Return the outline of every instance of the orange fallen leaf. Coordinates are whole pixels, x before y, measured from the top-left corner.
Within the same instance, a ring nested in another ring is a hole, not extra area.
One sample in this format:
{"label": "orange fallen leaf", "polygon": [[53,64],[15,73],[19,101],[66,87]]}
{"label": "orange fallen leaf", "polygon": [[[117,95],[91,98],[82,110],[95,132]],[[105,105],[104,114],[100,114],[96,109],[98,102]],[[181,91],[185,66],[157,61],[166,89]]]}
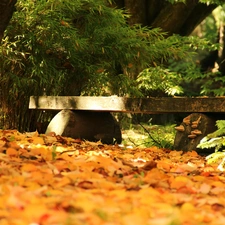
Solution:
{"label": "orange fallen leaf", "polygon": [[63,176],[65,177],[63,177],[59,179],[56,180],[58,181],[54,183],[54,187],[56,188],[60,188],[65,186],[71,183],[71,180],[67,177]]}
{"label": "orange fallen leaf", "polygon": [[22,171],[29,172],[38,170],[37,166],[33,164],[29,163],[27,163],[23,165],[21,169]]}
{"label": "orange fallen leaf", "polygon": [[14,149],[16,148],[10,148],[12,147],[8,148],[7,147],[6,154],[10,157],[12,156],[17,157],[19,154],[18,150]]}
{"label": "orange fallen leaf", "polygon": [[30,137],[29,141],[34,144],[40,145],[44,145],[45,143],[43,138],[41,137],[35,136],[31,138]]}
{"label": "orange fallen leaf", "polygon": [[212,186],[206,183],[202,183],[200,186],[200,189],[199,187],[198,192],[204,194],[208,194],[210,191],[212,187],[210,187]]}
{"label": "orange fallen leaf", "polygon": [[183,187],[192,186],[192,182],[188,177],[182,176],[178,176],[173,179],[172,180],[170,184],[170,187],[173,189],[179,189]]}
{"label": "orange fallen leaf", "polygon": [[159,161],[158,163],[157,161],[157,168],[167,171],[170,171],[171,166],[172,167],[171,163],[163,161]]}
{"label": "orange fallen leaf", "polygon": [[198,224],[221,225],[225,224],[224,213],[224,203],[223,194],[225,190],[225,181],[224,174],[218,171],[216,166],[207,165],[204,158],[197,155],[195,151],[190,152],[174,151],[152,147],[143,149],[139,148],[128,149],[117,146],[104,145],[100,143],[85,142],[53,134],[52,136],[40,135],[36,132],[22,134],[15,130],[0,131],[0,216],[1,224],[64,224],[71,221],[75,224],[94,224],[119,224],[123,225],[132,224],[149,224],[154,225],[177,224],[194,225]]}

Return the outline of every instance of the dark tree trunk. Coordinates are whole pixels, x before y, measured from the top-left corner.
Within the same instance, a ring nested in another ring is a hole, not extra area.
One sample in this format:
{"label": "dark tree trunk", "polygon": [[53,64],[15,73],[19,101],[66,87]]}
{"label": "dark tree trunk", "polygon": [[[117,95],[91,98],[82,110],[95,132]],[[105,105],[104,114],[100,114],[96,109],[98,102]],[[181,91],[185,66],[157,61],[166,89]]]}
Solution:
{"label": "dark tree trunk", "polygon": [[147,24],[149,25],[152,24],[155,19],[156,19],[160,12],[166,4],[167,2],[164,0],[146,0],[147,16],[147,22],[148,20]]}
{"label": "dark tree trunk", "polygon": [[112,4],[112,7],[114,7],[122,9],[125,7],[124,2],[124,0],[114,0]]}
{"label": "dark tree trunk", "polygon": [[171,35],[175,33],[185,36],[190,34],[194,30],[196,26],[200,24],[217,6],[216,4],[207,5],[199,2],[199,0],[187,0],[186,3],[180,3],[172,4],[164,0],[144,0],[140,1],[132,0],[117,0],[116,3],[118,8],[122,7],[126,9],[131,15],[128,22],[132,25],[135,24],[141,24],[144,26],[156,27],[160,27],[164,31]]}
{"label": "dark tree trunk", "polygon": [[147,24],[147,17],[146,4],[146,0],[136,1],[138,0],[124,0],[126,10],[131,14],[131,16],[128,21],[129,24],[132,25],[136,24],[140,24],[144,26],[148,25]]}
{"label": "dark tree trunk", "polygon": [[162,9],[152,23],[152,27],[161,27],[163,31],[168,32],[169,36],[170,35],[174,33],[179,34],[185,36],[190,34],[195,28],[198,25],[211,13],[213,9],[215,9],[217,5],[208,5],[200,3],[199,2],[198,0],[187,0],[186,4],[182,3],[173,4],[169,3],[165,4]]}
{"label": "dark tree trunk", "polygon": [[198,3],[194,8],[186,20],[183,25],[180,29],[179,34],[183,36],[190,35],[195,28],[208,16],[212,13],[212,11],[218,6],[214,4],[210,5],[205,4],[201,3]]}
{"label": "dark tree trunk", "polygon": [[194,0],[190,0],[185,3],[187,4],[182,3],[172,4],[168,2],[162,9],[152,23],[153,28],[154,27],[161,27],[163,31],[168,32],[169,36],[170,35],[174,33],[180,33],[180,29],[181,29],[188,18],[195,7],[198,1]]}
{"label": "dark tree trunk", "polygon": [[3,37],[4,32],[13,14],[14,10],[14,5],[16,4],[17,0],[0,0],[0,43]]}

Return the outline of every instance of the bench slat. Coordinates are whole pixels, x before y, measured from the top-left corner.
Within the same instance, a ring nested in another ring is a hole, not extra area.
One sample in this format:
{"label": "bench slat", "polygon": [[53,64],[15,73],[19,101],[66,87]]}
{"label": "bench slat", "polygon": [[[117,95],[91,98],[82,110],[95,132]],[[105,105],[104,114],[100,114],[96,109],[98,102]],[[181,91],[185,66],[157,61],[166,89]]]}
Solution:
{"label": "bench slat", "polygon": [[107,97],[105,96],[98,97],[92,96],[30,96],[29,109],[54,110],[70,109],[73,110],[93,110],[100,111],[123,112],[144,113],[148,114],[161,113],[168,113],[191,112],[225,112],[225,97],[195,97],[191,98],[187,97],[160,97],[138,98],[132,98],[112,96]]}

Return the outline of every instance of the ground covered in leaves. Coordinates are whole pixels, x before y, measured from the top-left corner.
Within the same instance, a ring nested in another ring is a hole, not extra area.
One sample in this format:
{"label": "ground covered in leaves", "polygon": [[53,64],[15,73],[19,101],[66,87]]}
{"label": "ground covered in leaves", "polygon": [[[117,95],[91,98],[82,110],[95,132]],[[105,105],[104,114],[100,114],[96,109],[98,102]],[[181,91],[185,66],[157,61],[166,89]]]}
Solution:
{"label": "ground covered in leaves", "polygon": [[193,151],[185,153],[181,151],[172,151],[155,147],[130,149],[124,147],[104,145],[100,143],[84,142],[51,134],[47,136],[36,133],[28,133],[22,134],[15,130],[0,130],[0,224],[27,225],[56,225],[60,224],[71,225],[178,225],[196,225],[200,224],[215,225],[225,224],[225,174],[217,170],[217,165],[207,165],[205,159]]}

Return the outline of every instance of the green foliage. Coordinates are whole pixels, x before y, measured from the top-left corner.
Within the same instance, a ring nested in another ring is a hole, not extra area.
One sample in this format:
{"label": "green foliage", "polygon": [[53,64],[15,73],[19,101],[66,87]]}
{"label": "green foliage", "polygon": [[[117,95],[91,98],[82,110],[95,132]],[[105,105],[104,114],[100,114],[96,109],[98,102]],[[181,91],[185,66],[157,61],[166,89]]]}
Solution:
{"label": "green foliage", "polygon": [[173,124],[171,125],[161,126],[159,125],[158,124],[157,129],[153,129],[149,132],[148,133],[148,137],[146,140],[145,144],[147,147],[156,146],[160,148],[168,149],[172,150],[173,149],[175,134],[175,128],[174,130],[175,125]]}
{"label": "green foliage", "polygon": [[[40,90],[46,89],[47,94],[80,94],[89,94],[89,82],[99,79],[97,83],[107,85],[109,90],[108,91],[116,90],[115,76],[119,74],[125,74],[129,77],[133,76],[136,66],[143,68],[153,65],[153,63],[161,64],[166,61],[168,57],[174,57],[179,58],[187,56],[187,45],[179,44],[179,40],[175,37],[166,39],[164,38],[165,34],[158,29],[152,29],[142,28],[139,26],[129,27],[126,22],[126,15],[120,10],[116,10],[111,8],[102,0],[95,1],[91,0],[87,1],[40,1],[36,2],[21,0],[17,4],[17,9],[7,30],[1,51],[2,53],[2,79],[7,82],[9,78],[15,85],[9,89],[11,93],[16,95],[25,88],[27,93],[28,89],[32,94],[40,94]],[[111,94],[120,94],[118,93],[108,93]],[[97,87],[101,89],[100,85]]]}
{"label": "green foliage", "polygon": [[218,7],[212,12],[212,16],[216,22],[215,24],[217,27],[218,28],[222,25],[220,24],[225,22],[225,10],[224,12],[225,8],[225,4],[224,4]]}
{"label": "green foliage", "polygon": [[[187,58],[180,60],[169,59],[169,71],[179,74],[179,76],[183,78],[183,82],[180,84],[183,88],[183,94],[186,96],[197,96],[201,95],[216,96],[225,96],[225,90],[224,86],[225,78],[220,73],[217,68],[210,68],[206,71],[203,71],[199,64],[201,59],[202,59],[210,53],[208,52],[219,50],[223,47],[218,44],[218,32],[222,22],[224,22],[224,5],[216,8],[210,16],[209,16],[203,21],[198,29],[197,33],[201,38],[197,36],[192,36],[192,41],[191,45],[196,52],[192,59]],[[199,1],[209,4],[215,3],[222,4],[224,1]],[[184,38],[183,42],[187,42]]]}
{"label": "green foliage", "polygon": [[223,146],[225,146],[225,120],[218,120],[216,123],[218,129],[214,132],[210,134],[209,134],[201,140],[200,144],[196,147],[203,149],[206,148],[215,148],[215,150],[216,152],[222,149],[223,151]]}
{"label": "green foliage", "polygon": [[225,157],[225,152],[223,151],[221,152],[217,152],[213,153],[206,157],[208,165],[209,164],[221,163]]}
{"label": "green foliage", "polygon": [[168,94],[169,95],[181,94],[182,92],[182,88],[180,87],[180,83],[182,78],[178,73],[169,71],[168,69],[164,69],[161,67],[156,66],[158,67],[152,67],[144,70],[137,76],[138,88],[143,92],[141,93],[145,93],[145,96],[150,95],[151,95],[152,91],[155,91]]}
{"label": "green foliage", "polygon": [[181,2],[184,3],[187,1],[185,0],[166,0],[169,2],[173,4]]}
{"label": "green foliage", "polygon": [[[200,35],[208,40],[212,43],[217,43],[218,41],[218,33],[219,23],[218,25],[216,24],[221,22],[221,18],[218,18],[219,17],[217,16],[222,14],[219,11],[218,13],[218,9],[222,7],[217,7],[213,12],[213,13],[206,18],[199,26],[199,30]],[[217,21],[217,17],[218,19]]]}
{"label": "green foliage", "polygon": [[[30,95],[42,95],[44,90],[47,95],[115,95],[144,96],[139,87],[147,92],[151,88],[155,88],[154,85],[147,87],[146,79],[149,74],[150,79],[149,83],[162,79],[166,84],[159,88],[170,94],[176,93],[171,89],[176,74],[168,70],[164,70],[163,64],[168,63],[170,59],[179,60],[185,58],[191,58],[193,48],[198,48],[199,42],[190,38],[182,38],[176,35],[166,38],[166,34],[157,29],[150,29],[145,27],[135,26],[130,27],[127,23],[127,13],[121,10],[110,7],[110,1],[98,0],[79,0],[75,1],[65,0],[42,0],[38,1],[28,0],[18,0],[15,12],[5,34],[0,51],[0,65],[1,69],[0,76],[0,97],[2,117],[11,122],[4,128],[13,127],[21,130],[29,130],[31,122],[38,116],[28,111],[28,101]],[[138,76],[139,72],[146,68],[150,68],[142,73]]]}
{"label": "green foliage", "polygon": [[225,147],[224,149],[225,143],[225,120],[218,120],[216,123],[218,129],[214,132],[210,134],[209,134],[201,140],[200,144],[197,147],[201,149],[215,149],[215,153],[213,153],[209,155],[206,157],[207,163],[212,164],[216,163],[219,164],[218,169],[224,171],[225,169]]}
{"label": "green foliage", "polygon": [[185,43],[189,43],[192,47],[195,52],[190,52],[192,53],[192,57],[183,58],[182,60],[178,60],[170,59],[169,62],[169,70],[175,73],[179,74],[180,77],[182,77],[183,81],[181,85],[183,88],[183,93],[187,96],[211,95],[217,96],[225,94],[223,89],[218,89],[217,86],[212,87],[217,81],[224,82],[224,78],[217,75],[220,73],[209,71],[205,72],[201,71],[200,65],[196,62],[200,56],[200,53],[204,51],[207,52],[218,50],[221,46],[218,44],[214,44],[208,40],[203,38],[199,38],[195,36],[191,36],[189,37],[182,37],[182,41]]}
{"label": "green foliage", "polygon": [[[147,64],[147,57],[154,59],[160,55],[152,55],[148,45],[150,40],[153,41],[158,39],[158,35],[162,38],[162,34],[157,30],[152,30],[145,34],[146,30],[139,27],[130,28],[126,22],[126,14],[119,10],[108,7],[108,3],[102,0],[76,1],[60,1],[56,0],[48,1],[31,1],[19,0],[16,6],[17,10],[14,14],[2,43],[0,54],[1,59],[0,63],[1,71],[0,77],[1,93],[0,98],[2,113],[1,119],[5,118],[3,122],[4,127],[14,127],[20,130],[29,130],[29,123],[35,119],[28,111],[28,100],[30,95],[42,95],[44,88],[47,95],[56,95],[60,94],[69,95],[113,93],[110,88],[116,91],[115,77],[118,73],[118,68],[126,67],[129,63],[142,65]],[[6,126],[5,121],[10,121]],[[97,87],[92,85],[97,83]],[[90,89],[90,86],[95,88]]]}
{"label": "green foliage", "polygon": [[207,156],[206,159],[208,164],[215,164],[219,165],[217,167],[217,169],[221,171],[225,171],[225,151],[220,151],[213,153]]}
{"label": "green foliage", "polygon": [[[213,69],[206,71],[198,73],[193,76],[192,80],[198,80],[196,79],[203,80],[203,81],[201,85],[201,94],[205,95],[218,96],[224,96],[225,94],[225,88],[222,87],[224,87],[225,79],[223,75],[219,70],[219,65],[216,63],[222,63],[219,61],[224,60],[219,58],[218,58],[215,64]],[[219,42],[219,38],[223,38],[218,36],[221,35],[221,25],[224,23],[225,19],[224,9],[225,5],[217,7],[214,11],[213,11],[211,15],[206,18],[201,24],[200,26],[200,30],[201,36],[203,36],[209,40],[213,43],[217,43]],[[224,46],[217,44],[213,44],[217,48],[213,49],[210,50],[213,51],[217,49],[219,51],[218,56],[219,57],[220,57],[221,53],[220,53],[224,47]],[[206,57],[209,53],[209,51],[205,50],[199,52],[199,58],[201,59]]]}
{"label": "green foliage", "polygon": [[57,146],[55,145],[53,145],[52,148],[52,159],[55,160],[57,156],[56,150]]}
{"label": "green foliage", "polygon": [[173,149],[174,140],[175,136],[175,124],[166,125],[164,126],[158,125],[154,125],[147,123],[140,123],[137,125],[130,125],[130,127],[129,128],[124,130],[123,133],[124,135],[123,140],[123,144],[127,145],[131,145],[137,147],[150,147],[155,146],[161,148],[169,149]]}
{"label": "green foliage", "polygon": [[112,74],[103,72],[99,74],[97,78],[95,74],[90,74],[90,76],[88,82],[87,82],[83,92],[81,93],[84,95],[86,94],[91,95],[95,95],[100,96],[98,95],[106,96],[115,94],[119,96],[126,96],[128,93],[130,97],[134,96],[137,97],[141,97],[144,95],[143,94],[137,87],[136,81],[132,79],[130,79],[130,77],[125,74],[112,75]]}
{"label": "green foliage", "polygon": [[204,81],[204,82],[201,87],[202,87],[201,94],[211,96],[224,96],[225,94],[225,90],[224,86],[225,82],[225,77],[220,74],[222,73],[218,72],[211,72],[207,73],[203,73],[201,77]]}
{"label": "green foliage", "polygon": [[[191,61],[188,59],[183,60],[178,63],[171,60],[170,65],[170,70],[175,71],[181,74],[184,79],[185,85],[184,91],[185,95],[192,96],[200,95],[217,96],[223,96],[225,93],[225,89],[223,88],[225,80],[218,70],[219,69],[217,64],[213,65],[208,65],[203,63],[203,70],[200,66],[201,60],[206,58],[206,63],[213,63],[217,54],[216,51],[221,50],[222,46],[218,43],[218,35],[221,24],[224,19],[223,7],[221,6],[215,9],[212,14],[207,17],[199,26],[194,32],[193,35],[198,35],[193,37],[197,43],[200,39],[201,43],[196,45],[198,47],[196,50],[196,54]],[[212,52],[212,55],[208,55]],[[198,38],[200,35],[201,39]],[[204,39],[201,38],[204,37]],[[205,67],[208,66],[208,68]]]}
{"label": "green foliage", "polygon": [[208,4],[212,4],[223,5],[224,3],[224,1],[222,0],[200,0],[201,3],[204,3],[210,5]]}
{"label": "green foliage", "polygon": [[[197,51],[210,51],[215,50],[219,48],[219,44],[212,44],[209,40],[193,36],[187,37],[182,37],[178,35],[173,35],[163,40],[157,47],[158,51],[165,49],[169,49],[169,51],[164,53],[164,58],[161,58],[161,62],[157,61],[158,62],[153,61],[152,67],[144,69],[137,77],[137,86],[145,96],[149,96],[152,92],[157,90],[157,93],[163,93],[169,95],[180,95],[184,93],[186,95],[193,95],[193,93],[189,93],[186,89],[181,86],[183,82],[190,83],[191,81],[198,82],[198,80],[203,78],[207,75],[202,73],[199,67],[194,60],[197,55]],[[202,86],[202,94],[207,94],[211,91],[218,91],[218,89],[212,90],[212,85],[208,86],[204,83]],[[196,93],[197,96],[201,93]],[[167,65],[167,68],[164,66]],[[212,74],[215,76],[215,73]]]}
{"label": "green foliage", "polygon": [[[220,5],[224,4],[224,1],[222,0],[201,0],[198,2],[204,3],[209,5],[210,4],[216,4]],[[186,3],[186,0],[166,0],[169,2],[173,4],[181,2],[184,3]]]}
{"label": "green foliage", "polygon": [[183,93],[187,96],[198,96],[202,95],[207,96],[224,96],[225,94],[225,88],[223,87],[225,82],[225,77],[221,75],[222,74],[218,71],[212,72],[213,71],[206,72],[202,72],[200,66],[192,61],[188,60],[183,60],[178,63],[175,61],[171,61],[169,67],[170,70],[178,74],[178,76],[182,77],[184,83],[183,88]]}

